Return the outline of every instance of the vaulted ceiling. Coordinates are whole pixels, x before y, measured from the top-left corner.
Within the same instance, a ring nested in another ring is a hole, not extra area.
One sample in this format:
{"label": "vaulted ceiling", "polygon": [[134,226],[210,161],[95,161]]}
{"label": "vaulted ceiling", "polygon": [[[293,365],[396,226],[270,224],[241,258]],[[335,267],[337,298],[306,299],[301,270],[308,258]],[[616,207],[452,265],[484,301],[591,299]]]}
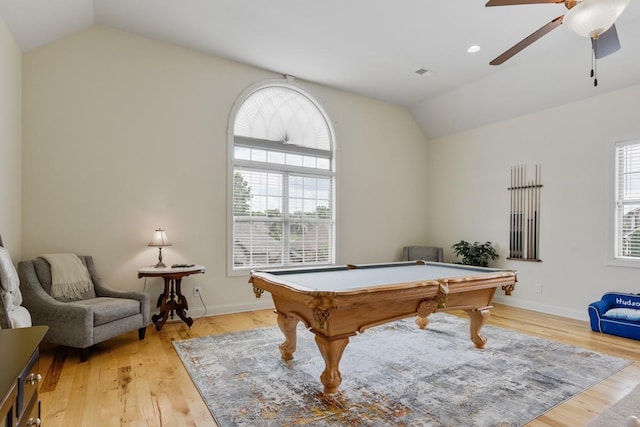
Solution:
{"label": "vaulted ceiling", "polygon": [[[640,83],[640,1],[633,0],[616,23],[622,47],[619,51],[597,62],[599,86],[595,88],[589,75],[591,68],[591,42],[560,26],[501,66],[490,66],[489,61],[534,31],[566,11],[562,4],[538,4],[486,8],[484,0],[325,0],[319,1],[296,0],[0,0],[0,15],[24,53],[95,24],[108,26],[285,74],[408,107],[429,138],[436,137],[552,107]],[[470,45],[480,45],[480,51],[472,54],[466,50]],[[429,70],[424,75],[416,74],[419,69]]]}

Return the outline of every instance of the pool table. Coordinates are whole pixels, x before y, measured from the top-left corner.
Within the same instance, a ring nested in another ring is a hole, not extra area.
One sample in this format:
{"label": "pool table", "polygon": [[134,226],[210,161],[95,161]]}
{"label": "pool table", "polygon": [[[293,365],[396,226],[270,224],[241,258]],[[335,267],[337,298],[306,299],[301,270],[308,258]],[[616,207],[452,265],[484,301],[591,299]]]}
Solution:
{"label": "pool table", "polygon": [[293,358],[297,341],[296,326],[301,321],[314,334],[316,343],[325,362],[325,368],[320,377],[326,393],[336,393],[342,380],[339,368],[339,363],[350,337],[362,332],[368,328],[415,315],[418,327],[423,329],[427,327],[429,315],[435,311],[452,310],[464,310],[470,316],[470,336],[476,347],[482,348],[488,339],[479,332],[488,318],[492,299],[498,286],[509,295],[517,282],[516,271],[419,261],[415,262],[404,262],[274,270],[253,270],[249,280],[258,299],[266,291],[271,293],[276,310],[278,324],[286,339],[280,346],[282,358],[288,360]]}

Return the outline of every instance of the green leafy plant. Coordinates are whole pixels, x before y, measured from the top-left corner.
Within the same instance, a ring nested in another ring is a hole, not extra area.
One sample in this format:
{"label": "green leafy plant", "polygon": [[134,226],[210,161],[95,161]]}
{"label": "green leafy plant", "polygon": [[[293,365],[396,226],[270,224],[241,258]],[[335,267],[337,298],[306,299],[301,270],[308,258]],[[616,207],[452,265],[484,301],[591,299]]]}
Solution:
{"label": "green leafy plant", "polygon": [[481,244],[477,242],[471,243],[461,240],[461,241],[453,245],[452,248],[457,256],[462,258],[462,262],[459,264],[487,267],[490,260],[494,260],[500,257],[490,241]]}

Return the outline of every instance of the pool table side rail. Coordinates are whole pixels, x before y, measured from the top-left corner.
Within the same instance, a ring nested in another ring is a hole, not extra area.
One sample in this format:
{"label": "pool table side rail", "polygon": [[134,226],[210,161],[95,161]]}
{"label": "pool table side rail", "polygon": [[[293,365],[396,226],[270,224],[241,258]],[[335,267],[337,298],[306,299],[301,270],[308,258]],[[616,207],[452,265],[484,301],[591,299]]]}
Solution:
{"label": "pool table side rail", "polygon": [[286,280],[286,276],[260,271],[252,271],[249,281],[254,286],[273,293],[285,288],[290,291],[316,296],[329,297],[339,296],[344,297],[366,294],[391,291],[395,292],[400,291],[410,292],[414,290],[422,293],[425,287],[433,287],[435,292],[441,282],[455,287],[458,292],[462,292],[470,288],[477,288],[477,283],[482,282],[486,288],[493,287],[515,285],[517,280],[515,271],[505,270],[494,270],[491,272],[462,277],[431,279],[378,285],[367,288],[353,288],[342,290],[331,290],[325,291],[315,289]]}
{"label": "pool table side rail", "polygon": [[[256,297],[260,297],[264,291],[270,292],[274,301],[278,305],[277,300],[287,300],[299,306],[303,306],[313,310],[345,310],[374,301],[383,301],[387,304],[392,304],[396,301],[436,299],[440,284],[437,280],[428,283],[412,284],[408,287],[404,284],[400,285],[379,287],[371,289],[348,292],[304,291],[275,282],[263,277],[255,276],[252,281]],[[449,292],[445,309],[471,309],[480,307],[464,304],[456,304],[456,295],[486,289],[491,289],[495,292],[498,287],[514,283],[514,278],[500,276],[488,279],[475,280],[471,279],[452,281],[448,282]]]}

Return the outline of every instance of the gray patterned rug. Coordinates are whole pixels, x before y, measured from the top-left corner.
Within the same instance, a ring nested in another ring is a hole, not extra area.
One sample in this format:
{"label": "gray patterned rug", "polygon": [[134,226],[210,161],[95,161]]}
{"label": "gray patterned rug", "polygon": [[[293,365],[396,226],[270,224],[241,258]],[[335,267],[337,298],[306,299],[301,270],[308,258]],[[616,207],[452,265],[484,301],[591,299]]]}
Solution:
{"label": "gray patterned rug", "polygon": [[435,312],[427,330],[420,330],[408,319],[373,328],[350,340],[339,365],[343,380],[338,394],[324,395],[319,377],[325,365],[310,332],[299,329],[297,350],[291,362],[281,360],[278,345],[284,340],[281,331],[276,327],[176,341],[173,345],[219,426],[517,426],[522,425],[629,365],[630,361],[517,333],[488,325],[482,329],[488,340],[485,350],[476,350],[470,340],[467,319]]}

